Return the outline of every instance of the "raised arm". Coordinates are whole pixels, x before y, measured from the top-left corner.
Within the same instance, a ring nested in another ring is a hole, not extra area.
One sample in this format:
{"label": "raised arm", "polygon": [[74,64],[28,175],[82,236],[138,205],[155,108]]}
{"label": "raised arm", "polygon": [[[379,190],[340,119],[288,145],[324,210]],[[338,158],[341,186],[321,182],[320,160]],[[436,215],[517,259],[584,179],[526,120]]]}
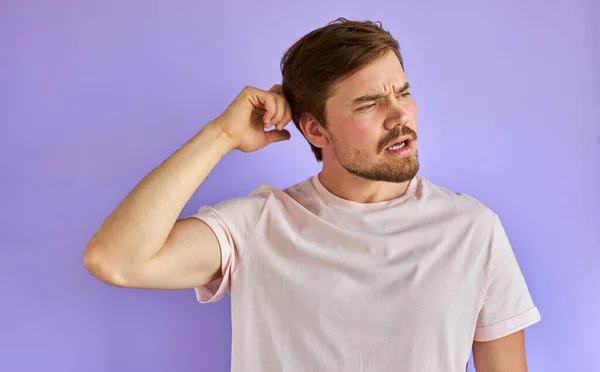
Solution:
{"label": "raised arm", "polygon": [[[193,194],[224,155],[235,148],[245,152],[255,151],[273,142],[289,139],[289,132],[283,129],[291,119],[290,107],[279,92],[279,86],[274,86],[269,92],[247,86],[220,116],[205,126],[191,139],[140,181],[110,214],[87,244],[84,254],[84,264],[90,273],[104,282],[115,286],[154,289],[183,289],[203,285],[220,275],[220,249],[215,234],[206,224],[194,218],[178,220],[180,213]],[[272,126],[276,126],[276,130],[265,131]]]}

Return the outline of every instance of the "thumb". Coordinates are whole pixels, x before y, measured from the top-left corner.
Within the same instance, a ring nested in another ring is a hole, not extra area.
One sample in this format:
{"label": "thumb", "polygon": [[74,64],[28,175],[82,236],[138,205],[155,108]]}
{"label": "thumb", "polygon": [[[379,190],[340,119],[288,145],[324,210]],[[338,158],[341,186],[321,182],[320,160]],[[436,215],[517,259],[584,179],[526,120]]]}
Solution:
{"label": "thumb", "polygon": [[291,136],[290,132],[284,129],[285,130],[279,130],[273,129],[275,130],[266,131],[265,134],[268,143],[279,142],[283,141],[288,140],[292,137]]}

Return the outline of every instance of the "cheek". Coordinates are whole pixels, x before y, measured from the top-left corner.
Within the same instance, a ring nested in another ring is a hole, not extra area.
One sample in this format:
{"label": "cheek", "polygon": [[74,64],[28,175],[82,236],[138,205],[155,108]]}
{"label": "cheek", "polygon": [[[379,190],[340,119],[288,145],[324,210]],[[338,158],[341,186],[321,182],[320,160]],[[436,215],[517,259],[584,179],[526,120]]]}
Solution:
{"label": "cheek", "polygon": [[416,105],[413,100],[413,102],[409,110],[408,109],[408,114],[410,118],[410,124],[408,124],[412,127],[416,127],[417,126],[418,118],[418,109]]}
{"label": "cheek", "polygon": [[364,148],[369,146],[373,141],[378,142],[381,137],[381,124],[377,124],[377,122],[374,118],[370,118],[365,116],[365,117],[351,119],[348,123],[348,129],[347,134],[352,136],[351,140],[354,145],[359,148]]}
{"label": "cheek", "polygon": [[384,135],[383,132],[382,119],[374,112],[369,115],[340,115],[330,119],[330,128],[339,145],[352,149],[359,152],[368,151],[372,151],[373,146],[376,146]]}

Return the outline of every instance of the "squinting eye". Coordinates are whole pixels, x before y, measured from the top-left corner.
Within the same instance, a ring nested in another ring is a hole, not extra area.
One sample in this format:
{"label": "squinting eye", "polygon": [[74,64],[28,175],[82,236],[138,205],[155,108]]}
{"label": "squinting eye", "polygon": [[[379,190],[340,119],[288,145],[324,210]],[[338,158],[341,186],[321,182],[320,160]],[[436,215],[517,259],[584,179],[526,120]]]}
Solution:
{"label": "squinting eye", "polygon": [[376,104],[370,104],[359,108],[358,110],[363,111],[368,109],[374,106]]}
{"label": "squinting eye", "polygon": [[410,96],[412,94],[410,92],[406,92],[404,93],[400,96],[405,97]]}

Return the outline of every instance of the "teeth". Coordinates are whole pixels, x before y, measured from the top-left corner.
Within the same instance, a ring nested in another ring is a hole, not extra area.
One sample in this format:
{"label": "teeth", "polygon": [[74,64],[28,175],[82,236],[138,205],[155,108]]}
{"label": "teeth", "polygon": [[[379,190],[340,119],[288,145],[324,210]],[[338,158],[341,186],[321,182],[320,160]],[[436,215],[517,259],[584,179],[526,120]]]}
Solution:
{"label": "teeth", "polygon": [[401,142],[400,144],[387,148],[389,150],[393,150],[391,151],[395,150],[405,147],[406,143],[405,141]]}

